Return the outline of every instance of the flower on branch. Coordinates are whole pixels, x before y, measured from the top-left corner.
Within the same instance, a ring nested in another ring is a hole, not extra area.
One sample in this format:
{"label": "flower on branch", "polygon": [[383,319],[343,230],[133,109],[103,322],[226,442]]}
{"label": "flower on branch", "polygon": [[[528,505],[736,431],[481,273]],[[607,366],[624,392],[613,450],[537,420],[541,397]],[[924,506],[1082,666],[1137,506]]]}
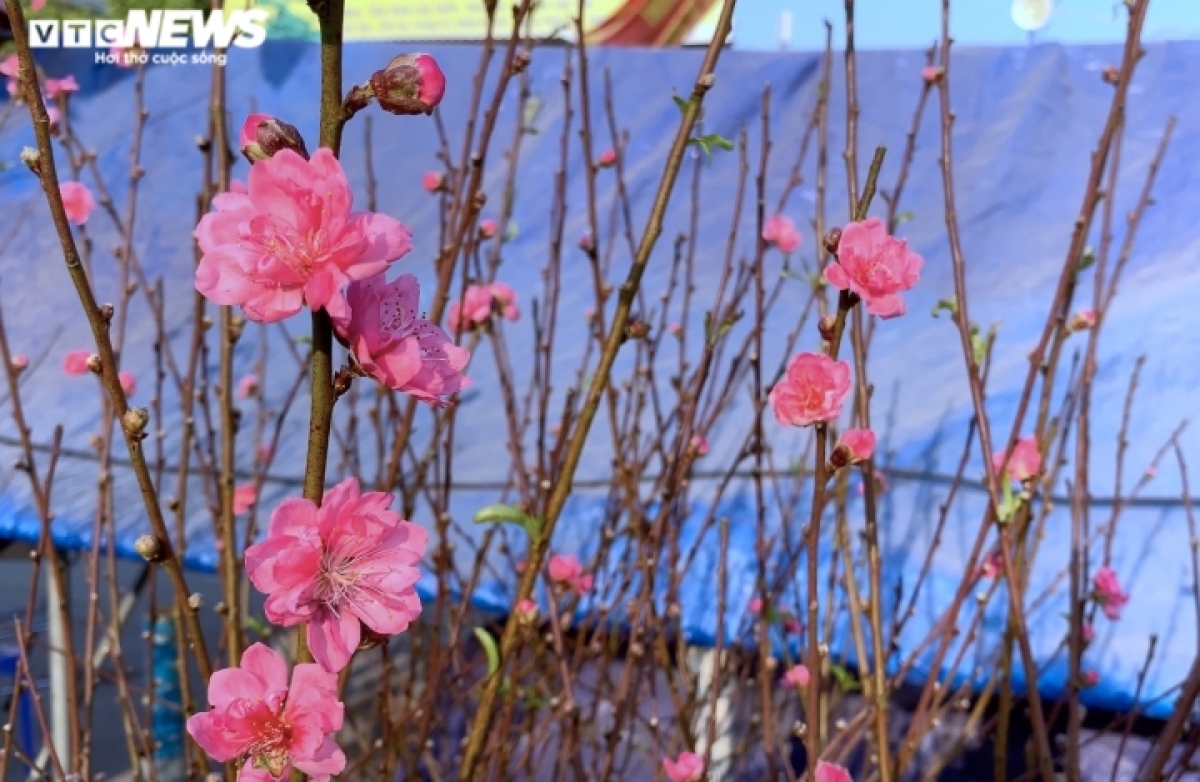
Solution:
{"label": "flower on branch", "polygon": [[239,485],[234,489],[232,502],[233,512],[237,515],[245,513],[257,502],[257,489],[254,482]]}
{"label": "flower on branch", "polygon": [[194,232],[203,255],[194,276],[197,290],[215,304],[240,306],[250,321],[274,323],[296,314],[304,306],[326,310],[335,318],[349,316],[344,289],[350,282],[374,277],[411,250],[411,231],[399,222],[379,213],[351,212],[352,193],[342,166],[330,150],[321,148],[308,160],[287,148],[251,167],[247,193],[222,193],[214,199],[215,210],[204,216]]}
{"label": "flower on branch", "polygon": [[[1040,472],[1042,459],[1039,451],[1036,437],[1028,436],[1018,441],[1011,457],[1008,462],[1008,476],[1014,482],[1022,482],[1036,476]],[[1004,463],[1008,451],[1002,450],[993,454],[992,462],[994,471],[999,472]]]}
{"label": "flower on branch", "polygon": [[788,669],[782,678],[783,683],[789,687],[799,689],[807,686],[810,681],[810,673],[807,667],[801,663]]}
{"label": "flower on branch", "polygon": [[266,539],[246,550],[246,570],[253,585],[267,596],[264,607],[268,620],[285,627],[307,624],[309,646],[315,660],[332,673],[344,668],[359,645],[364,625],[379,635],[394,635],[405,631],[421,612],[420,600],[414,588],[420,576],[418,567],[429,537],[424,529],[403,519],[389,507],[393,496],[380,492],[362,493],[357,479],[349,478],[328,491],[319,507],[308,499],[288,498],[272,514]]}
{"label": "flower on branch", "polygon": [[1129,600],[1130,596],[1122,590],[1117,576],[1114,570],[1107,566],[1102,566],[1096,572],[1093,580],[1095,600],[1109,620],[1116,621],[1120,619],[1120,611]]}
{"label": "flower on branch", "polygon": [[80,376],[86,374],[90,371],[89,364],[89,360],[92,354],[90,350],[76,350],[68,352],[64,360],[63,369],[66,374],[73,376]]}
{"label": "flower on branch", "polygon": [[125,371],[120,371],[118,375],[119,384],[127,397],[135,395],[137,388],[137,382],[135,377],[132,373]]}
{"label": "flower on branch", "polygon": [[463,331],[488,323],[494,315],[498,313],[508,320],[515,322],[520,318],[520,311],[516,302],[516,293],[510,286],[500,283],[470,285],[467,289],[461,303],[455,302],[450,305],[446,323],[452,331]]}
{"label": "flower on branch", "polygon": [[585,572],[577,557],[569,555],[552,555],[548,563],[547,574],[552,582],[570,587],[580,596],[592,590],[594,582],[594,576]]}
{"label": "flower on branch", "polygon": [[54,101],[59,95],[65,95],[79,90],[79,86],[73,75],[69,75],[60,79],[46,79],[44,83],[44,91],[47,98]]}
{"label": "flower on branch", "polygon": [[788,217],[781,215],[774,215],[766,219],[762,233],[762,239],[775,246],[784,253],[790,253],[797,249],[801,242],[801,236],[793,221]]}
{"label": "flower on branch", "polygon": [[422,186],[428,192],[433,193],[442,189],[444,182],[444,175],[440,172],[432,170],[425,173],[422,177]]}
{"label": "flower on branch", "polygon": [[281,655],[262,643],[255,643],[244,652],[239,666],[214,672],[208,686],[209,711],[193,715],[187,722],[188,731],[202,749],[220,763],[245,759],[245,764],[237,778],[243,782],[274,782],[287,778],[293,768],[307,774],[313,782],[326,782],[344,770],[347,758],[331,736],[342,728],[344,708],[337,695],[337,676],[315,664],[299,664],[294,667],[289,688],[287,664]]}
{"label": "flower on branch", "polygon": [[831,455],[830,462],[835,470],[870,459],[874,452],[876,444],[876,435],[871,429],[848,429],[843,433],[837,446]]}
{"label": "flower on branch", "polygon": [[390,113],[401,115],[430,114],[443,98],[446,87],[445,77],[434,58],[427,54],[404,54],[396,57],[384,68],[374,73],[370,79],[370,88],[381,108]]}
{"label": "flower on branch", "polygon": [[264,114],[250,114],[240,130],[239,145],[244,156],[251,164],[272,158],[278,152],[285,149],[291,150],[307,160],[309,156],[304,140],[297,128],[272,116]]}
{"label": "flower on branch", "polygon": [[923,264],[921,256],[908,249],[907,241],[890,236],[882,220],[876,217],[860,222],[852,222],[844,227],[838,243],[837,260],[825,267],[824,277],[832,287],[853,292],[866,302],[868,312],[885,319],[903,315],[906,311],[905,304],[898,294],[914,287],[918,281]]}
{"label": "flower on branch", "polygon": [[449,403],[445,398],[471,386],[469,379],[462,373],[471,357],[468,350],[453,344],[451,339],[440,327],[419,315],[419,283],[414,275],[403,275],[389,285],[381,275],[352,284],[347,291],[350,313],[349,318],[335,319],[334,324],[338,337],[352,352],[360,370],[389,388],[409,394],[433,406],[444,407]]}
{"label": "flower on branch", "polygon": [[95,200],[90,190],[80,182],[65,182],[60,185],[60,191],[66,215],[68,220],[78,225],[85,224],[96,205]]}
{"label": "flower on branch", "polygon": [[672,782],[699,782],[703,779],[705,765],[702,757],[692,752],[683,752],[674,760],[668,757],[663,758],[662,765],[667,777]]}
{"label": "flower on branch", "polygon": [[816,767],[814,775],[814,782],[854,782],[848,770],[842,766],[820,760]]}
{"label": "flower on branch", "polygon": [[784,376],[770,391],[769,400],[778,422],[785,425],[802,427],[834,420],[838,417],[851,385],[849,365],[842,361],[835,361],[822,354],[800,353],[793,357]]}

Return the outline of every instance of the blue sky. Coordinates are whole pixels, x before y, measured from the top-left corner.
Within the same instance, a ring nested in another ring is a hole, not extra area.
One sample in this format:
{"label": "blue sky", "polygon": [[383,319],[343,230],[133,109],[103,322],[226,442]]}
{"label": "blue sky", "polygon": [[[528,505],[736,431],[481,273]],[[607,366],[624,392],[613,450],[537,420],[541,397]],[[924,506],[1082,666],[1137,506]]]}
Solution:
{"label": "blue sky", "polygon": [[[800,50],[821,49],[824,45],[824,19],[835,23],[834,44],[843,38],[844,0],[740,0],[735,17],[734,46],[743,49],[775,50],[780,48],[780,16],[786,10],[793,14],[790,48]],[[923,48],[934,42],[940,28],[940,0],[856,0],[856,41],[864,49]],[[1033,39],[1040,42],[1087,43],[1120,42],[1124,37],[1125,26],[1121,0],[1056,0],[1054,11],[1048,23]],[[1029,42],[1029,35],[1016,27],[1011,18],[1012,0],[956,0],[951,32],[960,46],[1014,45]],[[1200,39],[1200,0],[1152,0],[1144,34],[1145,40]]]}

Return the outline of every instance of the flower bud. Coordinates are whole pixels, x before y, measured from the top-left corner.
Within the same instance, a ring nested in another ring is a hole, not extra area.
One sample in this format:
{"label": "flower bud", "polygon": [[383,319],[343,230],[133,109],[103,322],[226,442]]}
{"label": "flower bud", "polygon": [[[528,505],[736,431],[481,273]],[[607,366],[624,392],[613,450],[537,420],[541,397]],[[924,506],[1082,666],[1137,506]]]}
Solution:
{"label": "flower bud", "polygon": [[845,431],[830,457],[830,464],[835,470],[870,459],[874,451],[876,442],[876,435],[870,429],[862,430],[851,429]]}
{"label": "flower bud", "polygon": [[1096,316],[1093,310],[1087,309],[1075,313],[1068,324],[1068,328],[1070,332],[1084,331],[1093,328],[1096,323]]}
{"label": "flower bud", "polygon": [[22,354],[11,356],[10,365],[14,372],[18,374],[26,369],[28,365],[28,358]]}
{"label": "flower bud", "polygon": [[616,164],[617,157],[616,152],[612,148],[602,153],[597,160],[598,167],[603,168],[609,168]]}
{"label": "flower bud", "polygon": [[126,411],[122,417],[122,424],[125,431],[130,434],[138,434],[143,432],[149,420],[149,412],[144,408],[131,408]]}
{"label": "flower bud", "polygon": [[590,233],[584,233],[580,238],[578,244],[579,247],[586,252],[591,252],[594,248],[594,241]]}
{"label": "flower bud", "polygon": [[921,72],[922,78],[927,84],[932,85],[936,84],[942,80],[945,74],[945,68],[933,65],[924,67]]}
{"label": "flower bud", "polygon": [[425,173],[422,178],[422,184],[424,189],[428,192],[433,193],[442,189],[444,184],[444,177],[442,173],[434,170],[432,170]]}
{"label": "flower bud", "polygon": [[250,114],[241,128],[239,140],[242,153],[251,164],[270,158],[283,149],[290,149],[308,160],[309,155],[304,141],[298,130],[293,126],[269,115],[261,114]]}
{"label": "flower bud", "polygon": [[1114,65],[1107,65],[1102,72],[1102,81],[1111,85],[1115,85],[1118,83],[1120,74],[1119,70]]}
{"label": "flower bud", "polygon": [[41,156],[38,150],[31,147],[24,147],[20,154],[20,159],[33,174],[41,176]]}
{"label": "flower bud", "polygon": [[836,256],[842,235],[842,230],[839,228],[833,228],[826,233],[823,241],[826,251]]}
{"label": "flower bud", "polygon": [[102,374],[102,363],[100,357],[95,354],[91,354],[87,360],[87,366],[90,371],[98,375]]}
{"label": "flower bud", "polygon": [[390,113],[402,115],[430,114],[441,101],[445,92],[445,77],[434,58],[427,54],[405,55],[396,56],[384,69],[375,72],[370,78],[370,86],[381,108]]}
{"label": "flower bud", "polygon": [[533,623],[536,619],[538,615],[538,605],[528,598],[519,602],[515,607],[515,612],[519,621],[523,624],[528,625]]}
{"label": "flower bud", "polygon": [[498,224],[494,219],[488,218],[480,222],[479,227],[479,234],[484,239],[490,239],[494,237],[498,230]]}
{"label": "flower bud", "polygon": [[823,340],[827,342],[832,340],[834,336],[834,332],[836,324],[836,318],[831,315],[821,317],[818,323],[818,330]]}
{"label": "flower bud", "polygon": [[163,548],[160,542],[155,536],[148,534],[144,534],[136,539],[134,546],[135,551],[148,562],[159,562],[163,557]]}
{"label": "flower bud", "polygon": [[626,328],[626,333],[629,339],[642,339],[648,336],[650,332],[650,325],[646,322],[637,318],[630,320]]}

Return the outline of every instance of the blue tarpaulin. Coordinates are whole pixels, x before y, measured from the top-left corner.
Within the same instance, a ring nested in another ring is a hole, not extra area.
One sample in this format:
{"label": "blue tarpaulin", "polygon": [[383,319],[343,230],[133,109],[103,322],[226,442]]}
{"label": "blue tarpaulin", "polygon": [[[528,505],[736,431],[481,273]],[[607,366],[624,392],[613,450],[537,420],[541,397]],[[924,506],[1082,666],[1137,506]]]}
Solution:
{"label": "blue tarpaulin", "polygon": [[[999,328],[986,401],[1000,439],[1006,436],[1079,209],[1086,169],[1113,93],[1100,71],[1120,57],[1114,47],[1040,47],[957,51],[953,66],[955,172],[973,319]],[[1092,494],[1114,495],[1116,447],[1129,373],[1146,353],[1120,492],[1127,494],[1182,419],[1195,416],[1198,375],[1193,336],[1200,328],[1192,290],[1200,291],[1200,168],[1200,117],[1193,91],[1200,74],[1200,43],[1151,44],[1131,88],[1116,214],[1130,210],[1170,115],[1179,124],[1103,336],[1092,402]],[[915,583],[949,487],[932,477],[954,474],[971,409],[957,336],[947,318],[929,316],[936,302],[953,294],[939,170],[936,111],[926,112],[902,208],[913,217],[898,229],[927,261],[921,282],[907,297],[909,316],[878,324],[872,345],[873,404],[890,484],[880,503],[885,586]],[[60,464],[54,494],[54,538],[67,549],[91,546],[97,466],[86,457],[101,423],[94,381],[61,373],[65,352],[93,345],[62,264],[40,188],[16,158],[32,137],[26,118],[16,111],[0,133],[1,235],[14,234],[0,258],[1,297],[13,350],[47,360],[24,375],[24,400],[37,442],[49,443],[54,425],[64,425],[64,446],[78,453]],[[1099,619],[1084,664],[1102,674],[1083,699],[1091,707],[1130,710],[1151,635],[1159,646],[1138,700],[1145,714],[1163,717],[1198,650],[1191,539],[1173,458],[1166,460],[1143,494],[1162,500],[1124,507],[1115,535],[1112,563],[1132,596],[1119,623]],[[147,123],[135,247],[149,277],[166,279],[168,330],[180,361],[190,332],[192,245],[201,158],[194,140],[207,127],[208,70],[186,65],[150,68],[146,88]],[[746,612],[758,572],[753,484],[739,477],[712,511],[716,479],[696,478],[690,485],[691,513],[680,528],[680,548],[696,551],[680,597],[682,631],[694,644],[713,644],[717,631],[719,541],[713,517],[729,519],[726,631],[731,640],[746,638]],[[767,200],[773,204],[784,187],[818,91],[820,55],[726,52],[705,109],[704,128],[734,138],[746,126],[755,161],[762,85],[771,84],[773,148]],[[620,126],[630,132],[626,171],[636,227],[644,222],[679,115],[671,95],[688,93],[702,55],[694,51],[592,51],[592,74],[610,70]],[[563,105],[563,48],[536,51],[529,78],[539,109],[523,142],[510,241],[497,277],[518,290],[525,310],[541,289],[540,268],[548,250]],[[490,346],[482,344],[469,370],[475,384],[459,404],[451,506],[459,557],[470,561],[473,511],[497,499],[508,478],[507,433]],[[397,265],[431,287],[438,236],[437,200],[420,188],[421,173],[438,166],[435,124],[374,113],[373,141],[379,208],[414,227],[415,251]],[[74,73],[83,89],[72,101],[71,120],[90,148],[118,206],[125,203],[134,75],[67,51],[43,60],[50,77]],[[318,49],[279,44],[232,55],[227,100],[235,122],[251,110],[279,115],[316,139]],[[877,52],[858,55],[861,160],[879,143],[890,147],[881,182],[894,183],[908,125],[922,87],[920,52]],[[1063,482],[1030,581],[1030,626],[1035,656],[1046,664],[1039,686],[1047,698],[1061,694],[1065,680],[1063,571],[1071,535]],[[901,656],[921,641],[950,601],[984,510],[984,494],[966,487],[957,496],[914,613],[897,643]],[[685,328],[698,335],[719,279],[738,173],[737,153],[718,153],[703,165],[695,304]],[[554,387],[571,386],[587,338],[582,312],[594,304],[585,258],[572,247],[587,225],[583,181],[573,178],[567,186],[566,252]],[[613,460],[603,411],[579,469],[580,485],[553,540],[555,551],[591,555],[602,537]],[[470,46],[433,49],[446,71],[450,94],[441,111],[452,149],[458,149],[479,52]],[[293,493],[302,470],[307,402],[301,392],[260,505],[266,509]],[[9,470],[0,485],[0,537],[35,541],[40,528],[25,475]],[[145,404],[152,392],[155,334],[144,304],[137,298],[122,362],[141,382],[135,401]],[[951,672],[952,653],[938,674],[982,678],[1007,618],[1002,593],[985,605],[982,634]],[[707,436],[712,451],[699,469],[726,464],[742,443],[753,416],[752,397],[742,392]],[[206,492],[198,478],[189,489],[187,565],[210,571],[216,564]],[[666,288],[672,235],[689,230],[689,198],[682,180],[643,286],[651,299]],[[118,551],[127,556],[147,525],[131,474],[115,465]],[[775,367],[809,289],[797,281],[787,284],[767,326],[765,366]],[[842,168],[844,93],[838,72],[831,94],[831,220],[845,215]],[[108,250],[119,237],[99,210],[89,221],[100,300],[117,298],[116,267]],[[470,598],[481,608],[507,612],[515,582],[511,560],[497,557]],[[504,104],[485,182],[492,217],[501,200],[506,174],[499,150],[511,141],[517,107],[515,93]],[[805,234],[799,257],[812,264],[813,169],[812,156],[787,210]],[[274,329],[265,395],[278,408],[297,367]],[[397,52],[392,45],[348,46],[346,80],[360,82]],[[363,204],[366,179],[360,118],[348,125],[343,161]],[[527,320],[504,329],[521,383],[528,379],[533,336]],[[764,522],[769,538],[798,537],[804,514],[771,501]],[[766,423],[776,468],[801,457],[801,437]],[[581,614],[595,609],[630,543],[619,537]],[[755,220],[752,197],[740,217],[737,253],[752,257]],[[163,428],[172,465],[181,422],[169,388]],[[237,376],[249,371],[259,355],[253,338],[238,345]],[[599,198],[605,227],[615,191],[613,177],[601,175]],[[1097,500],[1090,513],[1093,530],[1108,521],[1112,505]],[[5,414],[0,430],[10,460],[15,431]],[[251,467],[250,425],[242,427],[244,470]],[[1198,464],[1194,436],[1184,434],[1183,452]],[[583,170],[573,134],[568,171]],[[628,262],[621,245],[614,256],[616,280]],[[833,652],[849,655],[853,644],[840,633]],[[307,331],[307,318],[287,324],[293,338]],[[418,508],[413,520],[433,528],[428,508]],[[773,280],[783,268],[775,253],[766,261]],[[976,454],[966,476],[976,481],[983,471]],[[801,577],[788,592],[803,606]],[[598,76],[594,116],[604,116]],[[924,655],[912,676],[930,675]],[[834,542],[823,542],[823,570]],[[852,493],[851,518],[862,517]]]}

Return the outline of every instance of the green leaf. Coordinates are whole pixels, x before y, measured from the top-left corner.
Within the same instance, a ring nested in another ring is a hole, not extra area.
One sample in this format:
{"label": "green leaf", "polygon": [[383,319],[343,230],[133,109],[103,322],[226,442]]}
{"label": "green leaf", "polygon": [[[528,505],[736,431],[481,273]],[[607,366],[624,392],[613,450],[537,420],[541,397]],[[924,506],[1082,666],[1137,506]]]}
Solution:
{"label": "green leaf", "polygon": [[931,315],[936,318],[939,317],[940,312],[945,311],[952,316],[956,315],[958,311],[957,301],[956,297],[949,297],[951,298],[939,300],[933,309]]}
{"label": "green leaf", "polygon": [[260,638],[266,638],[271,635],[272,631],[271,626],[264,621],[254,616],[247,616],[245,622],[246,628],[253,632]]}
{"label": "green leaf", "polygon": [[897,227],[914,219],[913,211],[907,210],[897,215],[894,221],[894,227]]}
{"label": "green leaf", "polygon": [[1000,507],[997,508],[997,521],[1002,524],[1007,524],[1015,512],[1018,501],[1014,496],[1011,481],[1007,480],[1005,475],[999,476],[1003,487],[1002,491],[1003,497]]}
{"label": "green leaf", "polygon": [[1094,249],[1090,247],[1086,247],[1083,252],[1076,266],[1076,272],[1082,272],[1096,263],[1096,255]]}
{"label": "green leaf", "polygon": [[504,242],[509,242],[514,240],[518,235],[519,229],[515,221],[510,221],[507,225],[503,239]]}
{"label": "green leaf", "polygon": [[831,672],[841,689],[845,692],[853,692],[862,688],[852,673],[840,666],[834,665],[831,668]]}
{"label": "green leaf", "polygon": [[978,324],[971,324],[971,340],[975,362],[977,367],[982,367],[986,360],[988,352],[988,346],[989,340],[980,335]]}
{"label": "green leaf", "polygon": [[726,335],[743,316],[744,313],[738,311],[725,320],[719,327],[714,337],[714,341]]}
{"label": "green leaf", "polygon": [[483,648],[488,662],[488,673],[489,677],[493,675],[499,670],[500,664],[500,654],[495,640],[491,634],[483,628],[478,627],[473,630],[475,636]]}
{"label": "green leaf", "polygon": [[733,142],[716,133],[699,136],[689,139],[688,144],[699,146],[711,158],[713,154],[712,150],[713,146],[723,150],[729,151],[734,148]]}
{"label": "green leaf", "polygon": [[672,97],[675,104],[681,113],[686,113],[691,99],[685,99],[678,95],[673,95]]}
{"label": "green leaf", "polygon": [[541,525],[538,519],[513,506],[502,504],[493,504],[480,509],[474,516],[475,523],[508,523],[518,525],[525,529],[531,538],[536,537],[540,531]]}

